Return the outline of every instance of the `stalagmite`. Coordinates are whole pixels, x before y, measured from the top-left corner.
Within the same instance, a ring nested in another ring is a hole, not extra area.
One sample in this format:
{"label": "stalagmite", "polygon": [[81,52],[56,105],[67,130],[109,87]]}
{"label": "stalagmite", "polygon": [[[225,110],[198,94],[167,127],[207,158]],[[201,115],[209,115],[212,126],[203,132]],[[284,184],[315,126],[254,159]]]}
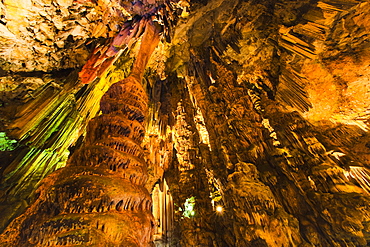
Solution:
{"label": "stalagmite", "polygon": [[[370,6],[370,0],[286,1],[171,0],[4,0],[0,4],[0,126],[0,246],[86,246],[227,247],[342,246],[361,247],[370,246]],[[157,40],[152,23],[160,29],[162,43],[157,46],[147,66],[147,59]],[[145,68],[143,87],[140,82]]]}
{"label": "stalagmite", "polygon": [[82,147],[72,156],[66,167],[58,170],[45,179],[38,191],[39,196],[35,203],[27,210],[25,214],[15,220],[5,232],[2,237],[1,246],[54,246],[58,245],[71,246],[150,246],[154,226],[151,211],[151,198],[144,185],[147,179],[146,163],[143,159],[143,151],[140,146],[145,134],[143,123],[148,110],[146,93],[141,83],[146,65],[159,40],[159,28],[149,18],[145,23],[145,29],[139,52],[129,77],[112,85],[101,100],[101,115],[91,120],[87,129],[86,140]]}

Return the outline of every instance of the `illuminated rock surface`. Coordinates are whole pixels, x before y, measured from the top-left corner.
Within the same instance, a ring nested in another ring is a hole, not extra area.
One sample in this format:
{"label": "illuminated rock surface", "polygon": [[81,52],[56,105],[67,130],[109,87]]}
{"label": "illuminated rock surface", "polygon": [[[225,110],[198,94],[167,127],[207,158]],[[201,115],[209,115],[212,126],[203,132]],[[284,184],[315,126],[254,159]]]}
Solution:
{"label": "illuminated rock surface", "polygon": [[[112,246],[127,246],[136,233],[149,241],[151,220],[156,226],[155,245],[161,246],[368,246],[370,242],[370,142],[369,131],[370,103],[370,61],[369,57],[370,5],[368,1],[355,0],[299,1],[228,1],[224,0],[164,1],[41,1],[6,1],[0,2],[0,101],[1,192],[0,211],[3,246],[15,246],[5,243],[25,216],[12,220],[26,211],[26,216],[39,210],[37,215],[24,221],[28,229],[23,241],[46,241],[54,225],[78,229],[83,225],[94,225],[91,243],[108,247],[119,228],[122,234]],[[118,93],[124,85],[116,84],[103,96],[112,84],[144,69],[144,64],[131,68],[134,60],[140,64],[141,40],[149,16],[161,29],[162,38],[146,68],[143,83],[145,92]],[[150,193],[153,189],[154,219],[148,213],[150,197],[143,187],[144,180]],[[116,113],[119,108],[131,113],[126,118]],[[90,204],[103,212],[87,212]],[[54,211],[54,202],[62,210],[65,214]],[[115,209],[106,209],[113,200]],[[98,157],[110,157],[105,162]],[[217,206],[222,206],[222,212],[217,212]],[[149,104],[146,110],[146,96]]]}
{"label": "illuminated rock surface", "polygon": [[38,198],[22,216],[13,221],[4,234],[2,241],[2,246],[55,246],[59,245],[118,246],[148,246],[151,241],[153,225],[151,215],[151,198],[144,186],[147,179],[147,167],[143,159],[144,153],[140,146],[145,134],[143,123],[148,110],[147,105],[148,98],[141,82],[145,67],[151,55],[159,40],[159,35],[153,23],[149,20],[145,25],[145,29],[139,52],[130,75],[126,78],[113,84],[103,96],[100,103],[102,114],[90,120],[86,133],[87,137],[83,145],[75,153],[67,163],[66,167],[59,169],[44,179],[38,191]]}

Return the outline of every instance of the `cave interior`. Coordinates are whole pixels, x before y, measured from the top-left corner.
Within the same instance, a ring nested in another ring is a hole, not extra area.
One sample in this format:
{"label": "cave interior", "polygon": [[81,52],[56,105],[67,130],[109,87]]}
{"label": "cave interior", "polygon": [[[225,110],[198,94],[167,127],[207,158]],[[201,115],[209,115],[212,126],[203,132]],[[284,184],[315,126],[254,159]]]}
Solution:
{"label": "cave interior", "polygon": [[370,246],[370,1],[364,0],[97,0],[1,0],[0,5],[0,246],[56,246],[191,247],[281,247],[285,246],[350,247]]}

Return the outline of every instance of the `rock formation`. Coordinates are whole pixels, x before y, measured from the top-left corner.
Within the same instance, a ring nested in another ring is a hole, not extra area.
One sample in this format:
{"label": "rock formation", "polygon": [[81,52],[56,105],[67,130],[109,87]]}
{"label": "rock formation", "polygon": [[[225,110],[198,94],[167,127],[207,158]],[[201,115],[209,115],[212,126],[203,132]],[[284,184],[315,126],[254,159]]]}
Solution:
{"label": "rock formation", "polygon": [[147,169],[143,156],[143,151],[140,145],[146,132],[143,124],[147,111],[147,96],[142,86],[141,82],[145,67],[159,40],[159,32],[151,20],[144,20],[145,29],[139,53],[129,77],[112,85],[103,96],[100,104],[102,113],[90,121],[87,129],[86,140],[80,149],[76,151],[68,162],[67,166],[58,170],[43,180],[38,192],[38,198],[22,217],[14,221],[10,231],[5,232],[2,241],[2,246],[54,246],[63,245],[116,246],[148,246],[151,241],[153,224],[151,216],[151,198],[144,186],[147,179]]}
{"label": "rock formation", "polygon": [[[1,175],[0,225],[4,246],[36,244],[40,241],[74,245],[90,241],[98,246],[148,246],[153,233],[155,246],[323,246],[368,246],[370,242],[370,141],[369,128],[370,108],[369,29],[370,3],[364,0],[280,1],[264,0],[118,1],[63,1],[59,0],[15,1],[4,0],[0,5],[1,14],[0,87],[0,143]],[[151,23],[160,29],[162,39],[158,44],[144,41]],[[153,198],[153,217],[149,214],[151,190]],[[72,238],[71,227],[81,238]],[[117,228],[126,234],[117,235]],[[91,239],[84,239],[89,230]],[[152,49],[152,59],[147,60]]]}

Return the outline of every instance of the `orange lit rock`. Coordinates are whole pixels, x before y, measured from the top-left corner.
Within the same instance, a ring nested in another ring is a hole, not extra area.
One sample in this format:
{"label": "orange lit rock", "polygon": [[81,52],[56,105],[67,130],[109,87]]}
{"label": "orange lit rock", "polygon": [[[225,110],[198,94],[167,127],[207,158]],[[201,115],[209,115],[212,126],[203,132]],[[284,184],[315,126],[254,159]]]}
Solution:
{"label": "orange lit rock", "polygon": [[[0,152],[0,229],[27,208],[39,181],[57,167],[65,166],[68,153],[72,153],[67,166],[46,178],[37,193],[39,199],[30,206],[25,216],[16,219],[2,236],[14,246],[19,232],[16,226],[23,228],[22,245],[50,242],[59,244],[115,246],[139,246],[150,241],[150,232],[156,227],[154,245],[159,246],[301,246],[368,246],[370,242],[369,193],[370,170],[369,98],[369,27],[370,3],[364,0],[287,1],[171,0],[118,1],[62,0],[15,1],[18,5],[27,7],[17,11],[8,0],[0,2],[0,131],[16,142],[15,150]],[[153,188],[155,222],[150,215],[150,192]],[[164,42],[156,48],[149,63],[147,59],[157,43],[159,34]],[[131,76],[127,77],[133,57],[137,57]],[[217,205],[222,207],[222,213],[217,212]]]}
{"label": "orange lit rock", "polygon": [[127,246],[148,246],[151,241],[153,229],[153,225],[151,213],[151,199],[144,185],[147,179],[146,165],[143,159],[143,151],[140,145],[144,135],[143,121],[147,114],[147,96],[141,84],[141,80],[148,60],[159,41],[158,31],[152,23],[148,21],[143,37],[140,50],[131,75],[127,78],[112,85],[101,100],[101,108],[103,115],[92,120],[87,132],[93,136],[72,157],[66,167],[58,170],[45,179],[38,191],[39,195],[36,201],[23,216],[15,220],[14,225],[3,234],[3,246],[10,245],[33,246],[79,245],[100,246],[104,245]]}

